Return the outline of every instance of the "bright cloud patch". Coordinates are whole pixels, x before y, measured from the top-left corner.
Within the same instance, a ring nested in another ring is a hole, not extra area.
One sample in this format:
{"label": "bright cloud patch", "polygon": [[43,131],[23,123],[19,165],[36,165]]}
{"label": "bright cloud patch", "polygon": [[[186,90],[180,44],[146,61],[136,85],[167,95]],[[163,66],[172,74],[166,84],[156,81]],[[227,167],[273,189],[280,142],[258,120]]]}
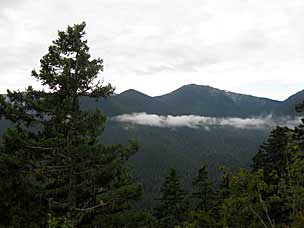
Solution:
{"label": "bright cloud patch", "polygon": [[131,114],[125,114],[116,116],[111,118],[112,121],[131,124],[149,126],[153,127],[174,128],[182,127],[197,128],[203,127],[208,128],[212,126],[228,126],[237,128],[242,129],[261,129],[272,128],[278,125],[292,127],[296,126],[300,123],[300,119],[285,118],[275,119],[271,116],[259,117],[241,118],[231,117],[221,118],[202,116],[192,115],[188,115],[174,116],[170,115],[166,116],[153,114],[141,113],[133,113]]}

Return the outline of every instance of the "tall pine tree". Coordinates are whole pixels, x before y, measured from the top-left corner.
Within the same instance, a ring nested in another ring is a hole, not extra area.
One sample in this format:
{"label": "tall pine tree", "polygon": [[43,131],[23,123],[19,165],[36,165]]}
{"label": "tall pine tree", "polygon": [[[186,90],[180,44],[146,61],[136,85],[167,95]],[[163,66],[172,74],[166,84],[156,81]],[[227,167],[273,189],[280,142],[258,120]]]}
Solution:
{"label": "tall pine tree", "polygon": [[[135,183],[128,173],[125,165],[127,160],[137,151],[137,144],[132,142],[128,146],[116,145],[106,146],[99,143],[98,138],[104,128],[105,118],[99,110],[93,112],[83,111],[78,103],[82,96],[99,97],[106,97],[114,93],[111,85],[104,86],[98,79],[98,75],[103,69],[103,61],[99,59],[92,59],[89,53],[89,48],[84,37],[86,24],[82,23],[58,32],[58,37],[49,48],[47,53],[40,61],[41,65],[39,72],[32,71],[32,74],[47,90],[36,90],[29,86],[25,92],[13,91],[8,91],[7,97],[0,97],[0,114],[15,124],[15,128],[6,132],[1,148],[0,162],[2,166],[8,159],[12,162],[9,170],[15,174],[10,179],[8,187],[11,192],[8,193],[17,197],[9,203],[14,202],[19,211],[25,210],[24,200],[31,204],[34,197],[39,197],[45,203],[42,208],[48,208],[42,212],[51,216],[51,220],[63,218],[69,222],[73,227],[136,227],[135,222],[141,223],[143,217],[131,211],[131,202],[138,199],[142,193],[142,186]],[[23,186],[29,187],[29,196],[24,195],[19,196]],[[14,207],[5,215],[10,218],[14,216]],[[1,209],[8,205],[6,201],[1,203]],[[25,181],[24,185],[17,185],[21,180]],[[1,176],[1,183],[8,180]],[[13,179],[21,176],[16,181]]]}

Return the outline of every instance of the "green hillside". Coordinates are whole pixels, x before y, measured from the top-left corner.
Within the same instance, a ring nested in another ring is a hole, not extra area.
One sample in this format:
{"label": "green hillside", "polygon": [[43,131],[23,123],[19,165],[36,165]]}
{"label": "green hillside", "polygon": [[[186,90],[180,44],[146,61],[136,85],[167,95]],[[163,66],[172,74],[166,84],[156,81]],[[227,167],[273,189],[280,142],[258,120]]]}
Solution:
{"label": "green hillside", "polygon": [[[218,126],[207,129],[203,128],[193,129],[185,127],[179,128],[161,128],[135,125],[116,122],[108,119],[104,134],[101,140],[106,143],[124,143],[131,139],[137,139],[140,144],[140,150],[132,159],[130,163],[136,176],[143,182],[146,194],[143,204],[147,206],[153,205],[163,177],[169,168],[174,167],[183,173],[186,185],[191,186],[189,181],[194,174],[202,163],[208,164],[210,177],[215,180],[219,177],[219,166],[226,166],[233,169],[247,166],[257,151],[260,144],[265,140],[271,129],[242,129],[231,127]],[[166,95],[155,97],[148,96],[135,90],[128,90],[120,94],[114,95],[106,99],[95,100],[94,98],[82,97],[81,104],[83,108],[92,110],[99,108],[109,117],[121,114],[143,112],[164,115],[185,115],[189,114],[216,117],[239,117],[244,118],[271,114],[280,116],[296,114],[293,107],[299,101],[304,98],[304,93],[298,93],[283,102],[225,91],[206,86],[186,85]],[[0,120],[0,135],[9,125],[8,121]]]}

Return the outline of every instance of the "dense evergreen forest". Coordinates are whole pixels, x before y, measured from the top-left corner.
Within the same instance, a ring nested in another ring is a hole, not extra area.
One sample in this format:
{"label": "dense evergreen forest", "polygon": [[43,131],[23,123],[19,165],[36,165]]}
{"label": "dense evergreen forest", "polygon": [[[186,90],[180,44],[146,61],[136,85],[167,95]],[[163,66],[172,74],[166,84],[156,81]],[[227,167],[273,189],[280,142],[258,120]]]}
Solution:
{"label": "dense evergreen forest", "polygon": [[[80,99],[87,97],[96,99],[109,97],[114,92],[114,88],[97,80],[98,75],[103,69],[103,60],[91,58],[84,31],[86,24],[82,23],[58,32],[58,37],[49,48],[47,53],[40,61],[41,65],[39,71],[32,71],[32,75],[44,86],[45,90],[37,90],[30,86],[24,92],[8,90],[7,96],[0,96],[0,117],[10,121],[14,125],[3,133],[0,144],[0,227],[16,228],[27,227],[73,228],[71,227],[118,228],[154,227],[159,228],[242,227],[272,228],[277,227],[304,227],[304,124],[291,129],[286,127],[276,127],[259,149],[253,158],[248,169],[230,170],[221,166],[220,182],[211,181],[207,164],[201,164],[193,179],[190,174],[187,181],[191,188],[185,189],[179,172],[175,168],[163,167],[166,171],[154,208],[147,210],[137,206],[144,194],[142,184],[130,174],[128,162],[138,152],[140,142],[130,141],[123,144],[104,144],[99,138],[104,130],[106,118],[100,110],[81,109]],[[304,105],[298,104],[296,110],[300,113],[304,111]]]}

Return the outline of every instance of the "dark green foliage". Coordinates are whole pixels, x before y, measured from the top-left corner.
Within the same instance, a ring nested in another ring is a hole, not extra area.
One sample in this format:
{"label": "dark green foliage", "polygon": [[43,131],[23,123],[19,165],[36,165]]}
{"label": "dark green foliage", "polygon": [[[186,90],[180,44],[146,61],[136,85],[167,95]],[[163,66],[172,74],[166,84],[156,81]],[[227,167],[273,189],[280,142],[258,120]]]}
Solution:
{"label": "dark green foliage", "polygon": [[272,131],[266,143],[263,144],[257,154],[253,159],[253,172],[258,172],[259,170],[263,170],[263,181],[269,185],[269,191],[261,193],[262,197],[267,198],[273,198],[269,203],[269,214],[276,222],[281,223],[288,222],[288,215],[290,212],[290,208],[286,206],[287,202],[285,197],[279,197],[281,193],[282,189],[280,187],[283,181],[288,181],[289,175],[289,170],[290,164],[294,163],[295,155],[292,151],[288,150],[289,146],[292,142],[293,131],[285,127],[278,127]]}
{"label": "dark green foliage", "polygon": [[286,167],[290,161],[291,155],[287,153],[287,148],[290,143],[292,143],[292,139],[293,131],[286,127],[278,127],[272,131],[269,137],[265,143],[261,146],[258,152],[253,159],[252,167],[254,172],[260,169],[263,169],[267,178],[277,178],[274,176],[283,177],[286,173]]}
{"label": "dark green foliage", "polygon": [[36,194],[35,193],[40,190],[31,179],[32,177],[28,175],[27,169],[23,159],[8,155],[1,154],[0,161],[0,223],[0,227],[7,227],[16,228],[31,227],[36,228],[45,227],[48,219],[47,212],[47,202]]}
{"label": "dark green foliage", "polygon": [[[168,167],[175,167],[180,174],[185,184],[185,188],[190,190],[193,175],[203,162],[207,164],[211,180],[218,180],[220,176],[217,166],[224,166],[234,170],[240,167],[249,167],[250,161],[255,154],[260,144],[266,139],[271,129],[237,129],[229,127],[220,127],[210,128],[210,132],[203,128],[199,129],[179,128],[175,129],[161,128],[157,128],[116,123],[108,119],[104,134],[101,139],[103,143],[113,144],[120,143],[127,143],[130,138],[137,138],[141,145],[140,151],[130,160],[131,164],[134,168],[134,172],[144,185],[145,191],[144,201],[141,205],[150,208],[155,205],[155,200],[162,179]],[[265,113],[275,112],[274,106],[280,109],[289,104],[293,97],[283,102],[272,101],[254,97],[231,93],[204,86],[189,85],[181,88],[176,91],[160,97],[150,97],[134,90],[129,90],[117,95],[105,99],[101,98],[96,103],[96,99],[85,96],[80,99],[81,106],[86,110],[94,110],[98,107],[109,116],[124,113],[140,112],[157,113],[162,115],[175,113],[178,115],[196,113],[200,115],[204,115],[208,113],[218,116],[240,115],[249,117],[255,113],[258,115]],[[239,108],[231,110],[223,108],[223,105],[197,105],[197,103],[215,102],[222,103],[228,102],[231,106],[231,98],[234,98],[235,105]],[[178,99],[182,100],[190,106],[186,111],[184,104],[180,103],[175,106],[171,105],[168,101],[174,100],[178,103]],[[283,114],[293,115],[294,105]],[[303,93],[299,93],[296,99],[303,99]],[[0,125],[6,127],[5,121],[0,121]],[[193,98],[196,102],[191,102]],[[220,98],[224,99],[222,102]]]}
{"label": "dark green foliage", "polygon": [[185,214],[185,221],[181,223],[178,227],[191,228],[209,228],[213,227],[213,228],[217,227],[217,222],[216,222],[218,211],[216,207],[218,203],[216,192],[215,192],[211,181],[209,180],[208,175],[207,166],[203,165],[198,171],[197,176],[192,180],[193,188],[191,196],[190,194],[191,201],[190,206]]}
{"label": "dark green foliage", "polygon": [[268,186],[263,180],[263,173],[256,174],[252,174],[246,170],[240,170],[237,174],[232,177],[230,183],[229,187],[230,193],[224,200],[221,206],[221,216],[220,223],[225,227],[264,227],[266,223],[266,227],[271,227],[272,220],[268,221],[267,210],[265,210],[266,204],[261,197],[261,192],[268,191]]}
{"label": "dark green foliage", "polygon": [[178,228],[211,228],[222,227],[220,226],[219,226],[214,218],[213,214],[210,212],[203,211],[197,210],[190,210],[187,214],[187,221],[186,221],[175,227]]}
{"label": "dark green foliage", "polygon": [[290,129],[281,127],[276,127],[271,133],[266,143],[263,144],[255,157],[254,157],[251,171],[244,170],[240,170],[237,174],[232,176],[228,185],[229,194],[226,195],[222,204],[221,217],[222,225],[230,227],[284,227],[291,224],[297,214],[303,210],[303,201],[300,197],[303,193],[304,186],[302,180],[303,172],[303,156],[300,152],[299,146],[297,145],[298,141],[293,139],[294,131]]}
{"label": "dark green foliage", "polygon": [[[230,196],[224,200],[222,214],[223,223],[227,226],[238,227],[288,227],[296,221],[303,225],[301,221],[301,214],[303,210],[304,203],[303,205],[304,184],[303,180],[304,160],[298,146],[291,146],[291,145],[286,148],[286,153],[293,154],[293,159],[289,162],[285,168],[287,175],[278,178],[278,184],[275,184],[271,181],[269,181],[263,169],[253,172],[242,170],[233,176],[230,186]],[[302,226],[294,226],[298,228]]]}
{"label": "dark green foliage", "polygon": [[198,170],[198,174],[196,178],[194,178],[193,183],[194,189],[193,187],[192,197],[196,206],[196,209],[200,210],[204,210],[206,211],[211,208],[214,202],[212,183],[208,178],[208,173],[207,168],[204,164],[204,166]]}
{"label": "dark green foliage", "polygon": [[129,138],[136,138],[140,143],[140,151],[131,158],[130,163],[134,169],[134,174],[142,181],[145,191],[144,200],[142,204],[145,207],[150,208],[156,205],[155,198],[158,198],[158,194],[163,178],[167,173],[168,167],[174,167],[180,175],[181,180],[184,184],[185,190],[191,191],[192,187],[192,178],[197,175],[197,171],[201,166],[202,163],[208,164],[208,171],[210,175],[210,180],[218,182],[221,177],[221,172],[217,166],[225,166],[232,170],[236,170],[240,167],[248,167],[251,159],[267,135],[267,130],[255,130],[228,128],[223,127],[213,128],[208,131],[204,129],[177,128],[177,129],[146,127],[146,126],[122,125],[109,120],[101,141],[107,143],[127,143]]}
{"label": "dark green foliage", "polygon": [[[214,196],[215,199],[214,204],[217,213],[218,211],[218,205],[220,205],[225,199],[229,197],[230,193],[230,189],[231,179],[233,175],[231,171],[226,168],[227,167],[221,166],[223,167],[219,167],[219,168],[221,172],[221,178],[217,184],[218,186],[214,190],[215,195]],[[218,213],[215,214],[218,215]]]}
{"label": "dark green foliage", "polygon": [[[253,161],[252,170],[241,169],[234,174],[224,169],[221,183],[213,194],[213,200],[211,204],[205,203],[198,207],[195,204],[190,206],[183,219],[179,224],[174,223],[176,228],[227,227],[254,228],[270,228],[303,227],[304,223],[303,215],[304,209],[304,157],[300,145],[296,145],[301,141],[294,139],[295,131],[287,128],[276,127],[270,135],[266,143],[263,144]],[[193,181],[194,185],[194,194],[198,199],[204,199],[200,202],[205,202],[210,198],[206,197],[206,190],[210,188],[210,182],[208,182],[206,166],[199,170],[198,176]],[[199,185],[201,191],[196,191]],[[208,204],[208,210],[205,209]]]}
{"label": "dark green foliage", "polygon": [[[24,227],[41,227],[40,221],[50,215],[50,222],[55,224],[61,221],[74,227],[133,227],[145,220],[147,216],[143,213],[137,215],[130,205],[142,195],[142,186],[136,183],[128,173],[125,165],[127,161],[138,149],[137,142],[131,142],[128,146],[116,145],[105,146],[97,142],[97,138],[104,128],[105,118],[99,110],[91,111],[84,111],[80,109],[79,99],[84,96],[107,97],[114,91],[111,85],[104,86],[96,79],[103,67],[101,59],[91,59],[87,42],[84,38],[85,23],[69,27],[65,32],[58,32],[59,38],[49,47],[49,51],[41,60],[40,72],[33,71],[32,75],[49,90],[38,91],[29,86],[25,92],[14,92],[8,91],[7,98],[0,97],[0,115],[16,124],[16,128],[8,131],[4,134],[1,147],[0,162],[4,169],[5,175],[1,176],[1,182],[6,182],[11,198],[7,197],[9,201],[9,211],[5,215],[8,220],[14,219],[15,224],[27,224],[30,220],[34,225]],[[37,211],[39,206],[44,210],[40,210],[41,218],[36,219],[36,214],[30,214]],[[0,204],[8,205],[4,197]],[[7,219],[3,218],[1,222],[4,225]],[[30,212],[24,212],[32,206]],[[0,210],[6,210],[2,205]],[[15,215],[21,217],[16,220]],[[8,173],[15,174],[10,177]]]}
{"label": "dark green foliage", "polygon": [[171,169],[168,176],[166,178],[160,191],[161,195],[159,199],[159,206],[155,210],[155,217],[158,219],[159,227],[164,227],[168,228],[173,227],[183,221],[185,216],[186,203],[185,198],[186,193],[182,189],[180,185],[180,181],[175,169]]}

